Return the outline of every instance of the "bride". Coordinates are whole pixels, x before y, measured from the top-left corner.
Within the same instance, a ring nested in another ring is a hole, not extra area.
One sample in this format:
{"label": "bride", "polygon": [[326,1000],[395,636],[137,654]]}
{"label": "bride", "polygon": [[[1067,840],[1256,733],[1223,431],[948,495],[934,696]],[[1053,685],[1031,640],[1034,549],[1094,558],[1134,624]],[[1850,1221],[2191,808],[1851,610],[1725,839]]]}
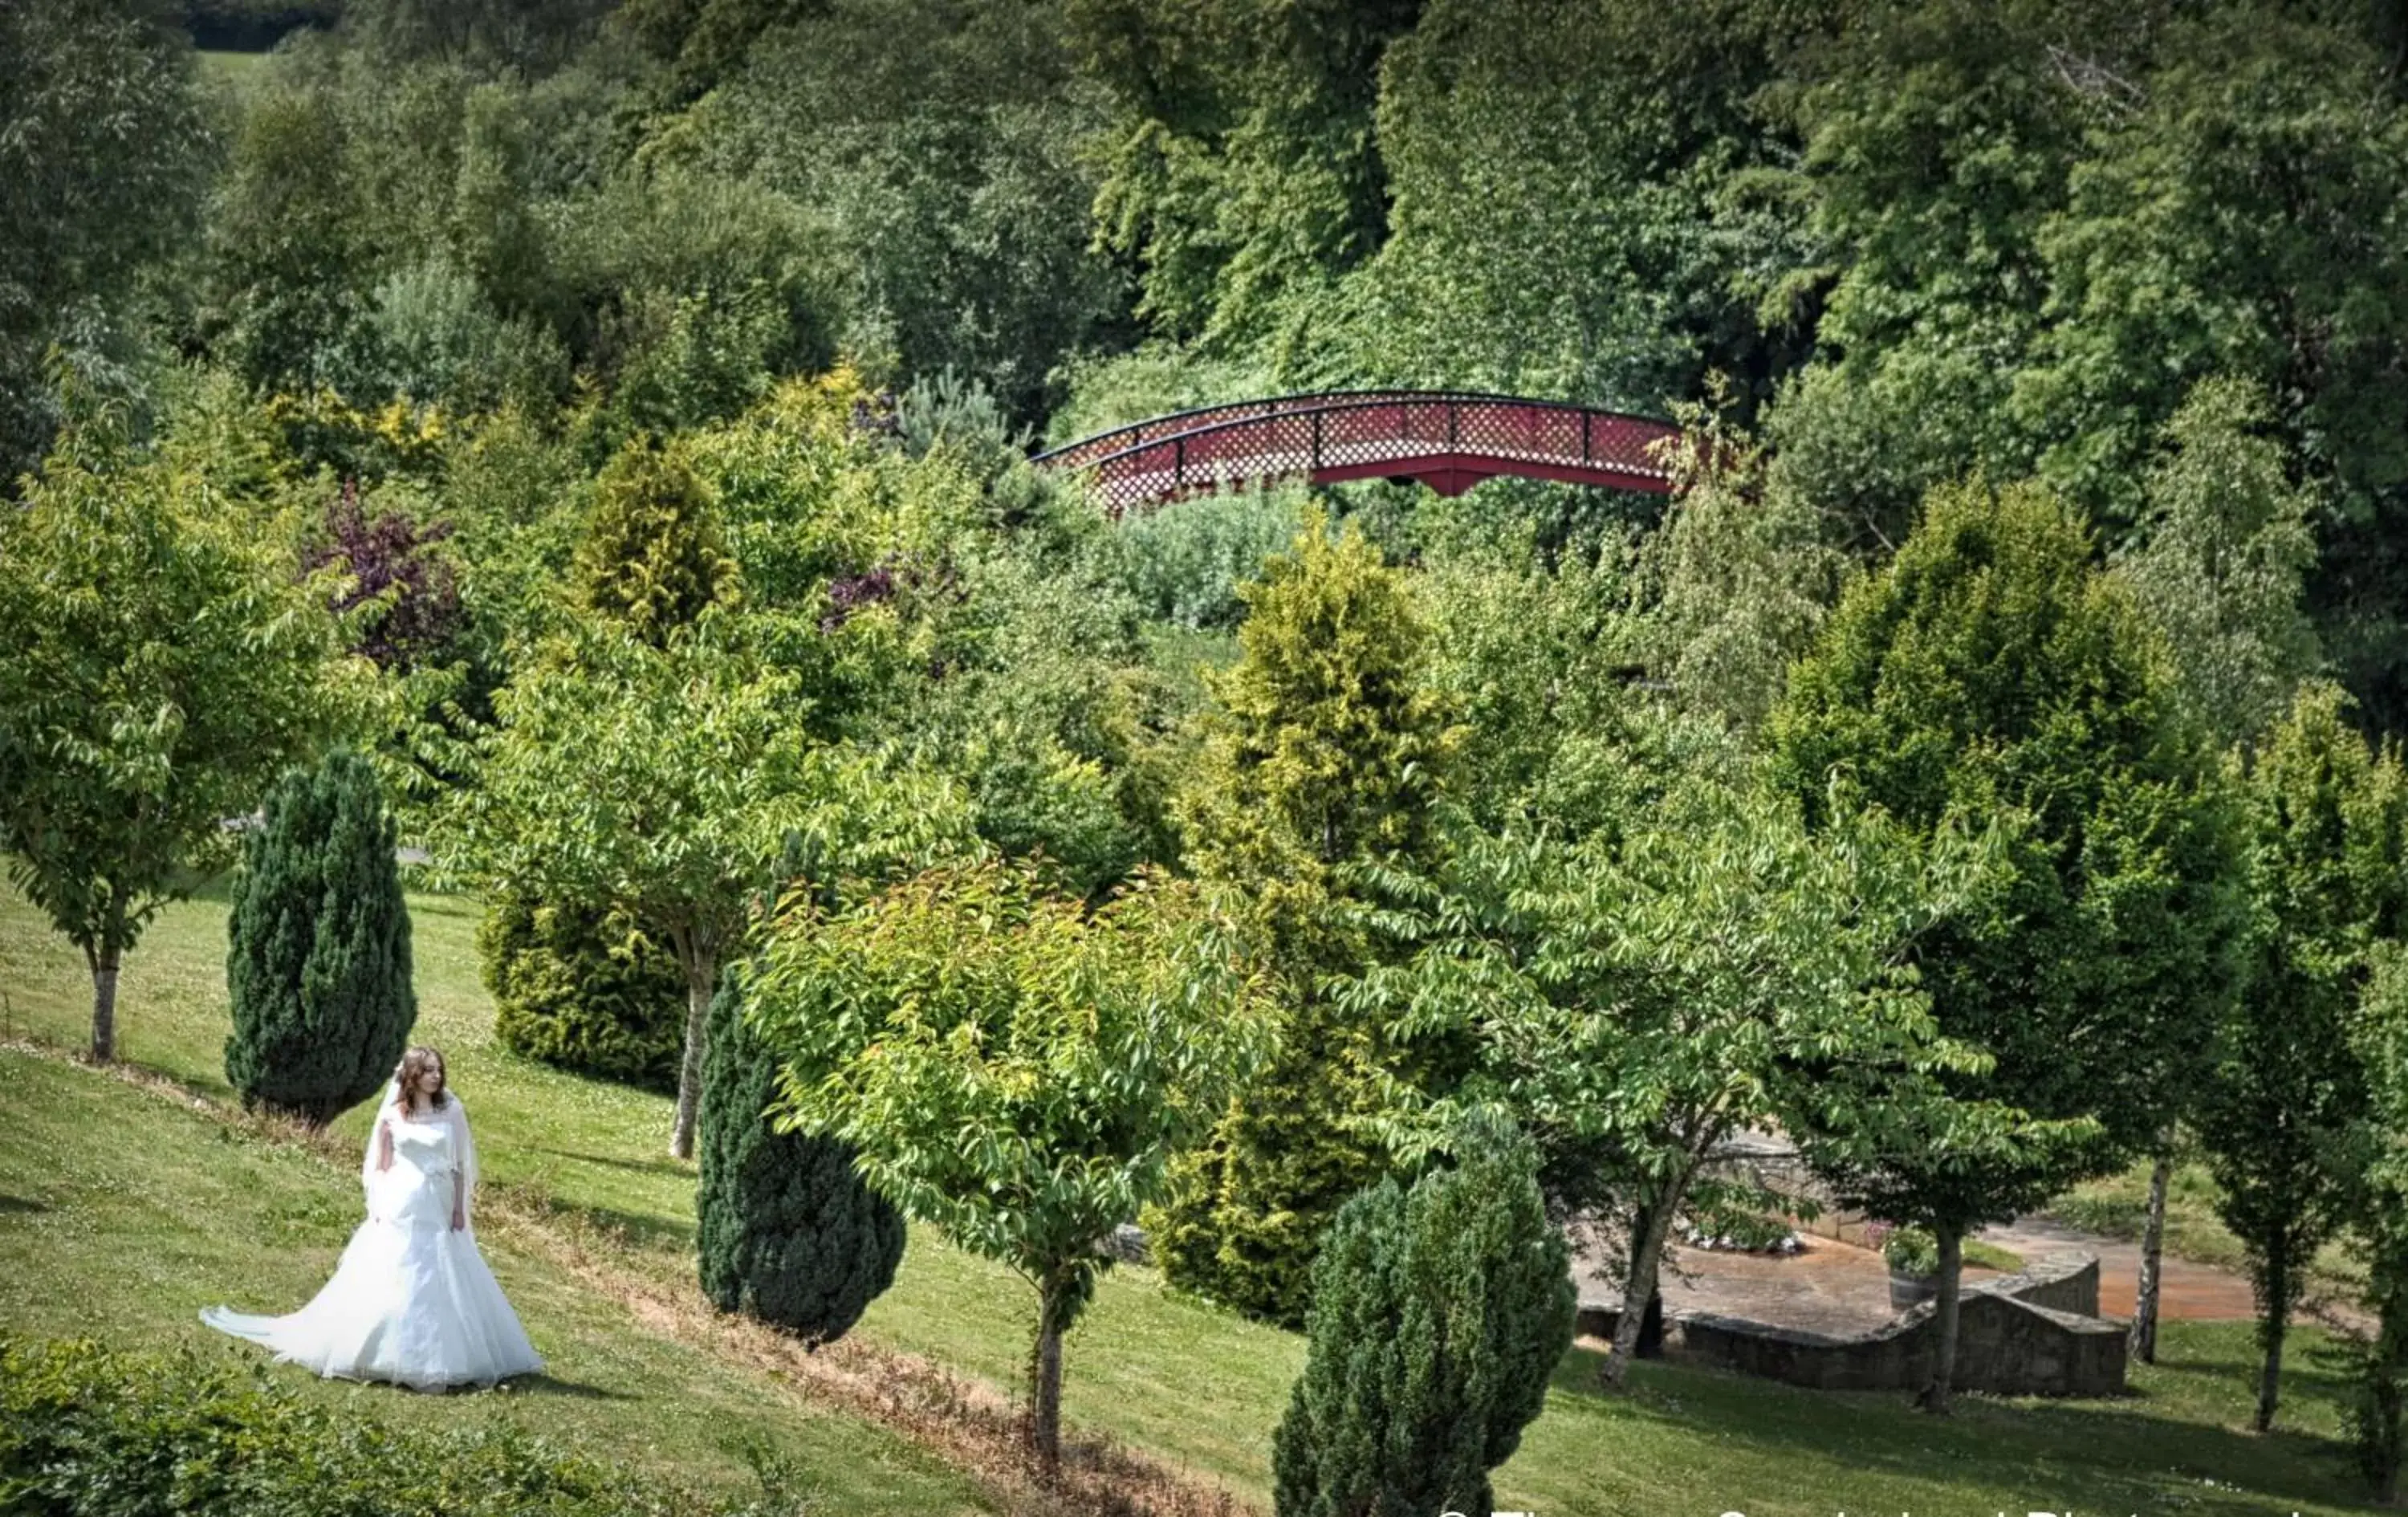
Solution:
{"label": "bride", "polygon": [[476,1246],[468,1210],[477,1181],[477,1156],[460,1100],[446,1089],[442,1056],[429,1048],[412,1048],[405,1054],[371,1129],[362,1172],[368,1216],[353,1234],[331,1280],[305,1308],[285,1317],[256,1317],[211,1307],[200,1314],[208,1325],[270,1348],[280,1361],[299,1364],[328,1377],[391,1381],[427,1391],[540,1371],[542,1365]]}

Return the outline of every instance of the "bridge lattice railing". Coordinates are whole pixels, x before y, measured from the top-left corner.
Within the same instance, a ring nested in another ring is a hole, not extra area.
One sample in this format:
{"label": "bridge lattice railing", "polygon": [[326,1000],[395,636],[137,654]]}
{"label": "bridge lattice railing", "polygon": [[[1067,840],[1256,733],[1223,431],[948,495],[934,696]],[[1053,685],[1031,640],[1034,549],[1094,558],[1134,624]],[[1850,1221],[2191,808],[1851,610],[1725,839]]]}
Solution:
{"label": "bridge lattice railing", "polygon": [[1111,514],[1240,482],[1283,477],[1355,478],[1424,473],[1441,462],[1479,473],[1530,472],[1662,494],[1671,488],[1670,462],[1662,453],[1678,430],[1664,422],[1564,403],[1470,394],[1386,392],[1329,396],[1294,396],[1193,412],[1109,433],[1039,456],[1039,463],[1088,470],[1102,503]]}

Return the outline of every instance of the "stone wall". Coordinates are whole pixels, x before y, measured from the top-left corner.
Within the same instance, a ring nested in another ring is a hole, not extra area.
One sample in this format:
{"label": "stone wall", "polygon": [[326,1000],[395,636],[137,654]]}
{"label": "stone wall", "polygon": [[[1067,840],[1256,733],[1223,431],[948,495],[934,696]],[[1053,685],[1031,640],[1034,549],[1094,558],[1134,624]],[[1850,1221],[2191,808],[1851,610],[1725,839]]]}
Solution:
{"label": "stone wall", "polygon": [[[1953,1383],[1958,1388],[1993,1394],[2095,1396],[2120,1394],[2125,1385],[2126,1335],[2122,1325],[2097,1318],[2098,1263],[2095,1257],[2085,1256],[2055,1266],[2043,1266],[1969,1288],[1960,1298],[1958,1352]],[[1749,1374],[1828,1390],[1917,1390],[1928,1381],[1937,1336],[1933,1304],[1923,1305],[1868,1333],[1836,1338],[1699,1312],[1682,1318],[1683,1343],[1691,1355]]]}

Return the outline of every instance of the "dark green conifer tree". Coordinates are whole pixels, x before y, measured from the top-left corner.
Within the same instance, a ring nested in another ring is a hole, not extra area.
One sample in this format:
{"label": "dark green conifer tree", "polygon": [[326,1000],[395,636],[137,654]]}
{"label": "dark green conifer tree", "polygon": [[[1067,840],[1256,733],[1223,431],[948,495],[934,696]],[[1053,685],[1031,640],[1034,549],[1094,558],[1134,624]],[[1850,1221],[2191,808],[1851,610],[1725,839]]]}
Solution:
{"label": "dark green conifer tree", "polygon": [[724,975],[711,1007],[699,1117],[698,1248],[703,1292],[723,1310],[739,1310],[819,1343],[840,1338],[892,1282],[905,1246],[905,1220],[893,1206],[865,1186],[853,1168],[853,1152],[843,1144],[815,1136],[775,1132],[764,1115],[776,1096],[778,1062],[744,1022],[741,967]]}
{"label": "dark green conifer tree", "polygon": [[356,754],[337,751],[314,769],[291,771],[269,792],[263,825],[247,839],[244,863],[235,878],[227,974],[234,1024],[225,1050],[226,1075],[248,1107],[264,1107],[319,1125],[380,1090],[406,1048],[415,1018],[409,923],[395,860],[396,837],[370,765]]}
{"label": "dark green conifer tree", "polygon": [[1307,1362],[1274,1438],[1275,1510],[1280,1517],[1417,1517],[1442,1511],[1487,1512],[1495,1506],[1488,1473],[1513,1453],[1524,1429],[1541,1409],[1550,1375],[1571,1340],[1576,1303],[1563,1236],[1548,1220],[1537,1181],[1536,1151],[1518,1133],[1476,1135],[1459,1167],[1426,1174],[1407,1192],[1390,1178],[1347,1203],[1330,1226],[1314,1266]]}

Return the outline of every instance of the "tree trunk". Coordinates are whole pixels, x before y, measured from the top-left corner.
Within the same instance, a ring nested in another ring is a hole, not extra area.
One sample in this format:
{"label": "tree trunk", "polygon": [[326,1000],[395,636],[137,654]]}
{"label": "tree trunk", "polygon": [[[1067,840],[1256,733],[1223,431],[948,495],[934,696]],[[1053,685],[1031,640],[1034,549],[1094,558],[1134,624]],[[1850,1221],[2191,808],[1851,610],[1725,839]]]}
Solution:
{"label": "tree trunk", "polygon": [[2267,1255],[2266,1288],[2258,1336],[2264,1352],[2254,1426],[2260,1434],[2272,1431],[2278,1406],[2280,1370],[2292,1292],[2290,1273],[2285,1260],[2289,1239],[2278,1238]]}
{"label": "tree trunk", "polygon": [[672,1158],[682,1160],[693,1158],[701,1080],[708,1031],[708,1014],[716,981],[716,954],[708,949],[690,947],[680,955],[686,971],[689,1009],[685,1030],[670,1151]]}
{"label": "tree trunk", "polygon": [[115,1007],[120,969],[117,964],[105,962],[93,968],[94,995],[91,1046],[91,1055],[96,1062],[107,1063],[114,1060],[114,1033]]}
{"label": "tree trunk", "polygon": [[1608,1389],[1617,1389],[1625,1384],[1643,1327],[1649,1304],[1656,1292],[1662,1249],[1678,1197],[1668,1195],[1661,1203],[1641,1209],[1636,1221],[1628,1274],[1612,1343],[1612,1352],[1599,1367],[1599,1381]]}
{"label": "tree trunk", "polygon": [[122,894],[111,894],[96,942],[86,946],[87,964],[93,977],[94,994],[91,1052],[94,1062],[108,1063],[115,1059],[115,1009],[122,958],[127,939],[126,922],[127,900]]}
{"label": "tree trunk", "polygon": [[1952,1383],[1957,1345],[1962,1260],[1962,1231],[1953,1224],[1936,1229],[1939,1254],[1938,1296],[1935,1310],[1936,1341],[1931,1378],[1919,1401],[1924,1410],[1935,1415],[1947,1415],[1951,1409]]}
{"label": "tree trunk", "polygon": [[2172,1165],[2171,1136],[2154,1160],[2136,1293],[2136,1307],[2128,1339],[2129,1355],[2140,1363],[2154,1364],[2161,1279],[2161,1263],[2167,1199]]}
{"label": "tree trunk", "polygon": [[1040,1289],[1039,1319],[1032,1363],[1032,1396],[1029,1430],[1030,1446],[1043,1479],[1050,1482],[1058,1475],[1060,1460],[1060,1400],[1061,1396],[1063,1293],[1059,1286],[1050,1282]]}
{"label": "tree trunk", "polygon": [[1665,1332],[1663,1302],[1660,1286],[1650,1295],[1635,1351],[1636,1357],[1641,1360],[1659,1360],[1663,1358],[1663,1342]]}
{"label": "tree trunk", "polygon": [[114,945],[103,947],[91,960],[94,996],[91,1043],[91,1057],[101,1063],[113,1062],[115,1055],[115,1010],[122,959],[120,952]]}

